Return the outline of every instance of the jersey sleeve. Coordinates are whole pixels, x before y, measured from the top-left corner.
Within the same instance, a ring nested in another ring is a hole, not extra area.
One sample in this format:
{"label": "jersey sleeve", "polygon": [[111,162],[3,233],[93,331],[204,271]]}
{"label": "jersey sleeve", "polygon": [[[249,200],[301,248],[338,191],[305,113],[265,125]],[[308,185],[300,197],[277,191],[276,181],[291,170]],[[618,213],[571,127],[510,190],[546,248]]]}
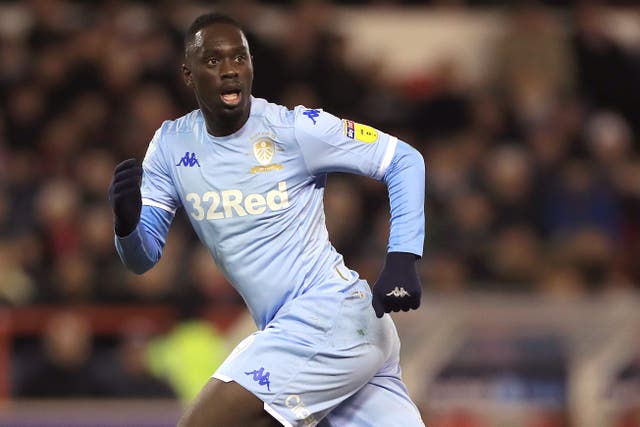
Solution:
{"label": "jersey sleeve", "polygon": [[141,188],[142,200],[142,204],[148,206],[153,206],[174,214],[180,205],[180,200],[177,194],[176,189],[171,176],[164,157],[161,142],[163,136],[162,127],[156,131],[149,145],[142,165],[143,169],[143,174]]}
{"label": "jersey sleeve", "polygon": [[115,243],[116,249],[124,265],[131,271],[137,274],[142,274],[154,266],[159,261],[165,243],[169,228],[173,219],[173,214],[159,208],[151,206],[143,206],[141,212],[140,221],[134,231],[125,237],[115,236]]}
{"label": "jersey sleeve", "polygon": [[425,216],[424,212],[425,192],[425,167],[424,160],[419,152],[406,143],[399,141],[395,154],[382,180],[387,186],[388,190],[391,214],[388,252],[409,252],[422,257],[425,232]]}
{"label": "jersey sleeve", "polygon": [[342,119],[321,110],[297,107],[294,112],[294,122],[295,136],[301,150],[306,165],[310,174],[314,175],[332,172],[346,172],[369,176],[376,179],[381,180],[393,157],[397,143],[397,138],[373,128],[347,119]]}

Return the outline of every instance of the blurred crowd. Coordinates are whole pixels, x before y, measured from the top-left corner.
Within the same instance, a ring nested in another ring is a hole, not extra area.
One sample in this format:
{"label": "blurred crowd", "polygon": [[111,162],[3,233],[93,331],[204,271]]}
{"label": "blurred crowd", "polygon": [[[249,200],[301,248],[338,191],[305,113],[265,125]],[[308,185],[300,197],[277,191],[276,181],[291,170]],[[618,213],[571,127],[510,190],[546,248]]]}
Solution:
{"label": "blurred crowd", "polygon": [[[366,123],[398,136],[422,152],[427,166],[427,235],[420,273],[427,292],[498,291],[574,295],[637,287],[640,277],[640,165],[638,136],[640,131],[640,50],[619,43],[603,24],[601,7],[591,4],[560,10],[533,5],[504,9],[506,28],[492,50],[491,74],[479,84],[465,82],[451,61],[408,79],[389,81],[371,64],[353,65],[348,59],[348,39],[334,26],[335,4],[318,1],[301,3],[279,11],[286,15],[277,37],[265,37],[265,5],[243,0],[220,6],[245,25],[255,63],[254,95],[292,107],[300,104]],[[102,303],[171,303],[189,311],[208,304],[243,304],[194,235],[183,212],[176,216],[161,262],[142,277],[125,272],[114,249],[111,213],[106,194],[114,164],[128,157],[142,158],[152,134],[164,120],[176,118],[197,107],[181,76],[182,33],[196,15],[212,9],[207,3],[169,1],[153,2],[31,0],[6,5],[0,20],[0,299],[8,305]],[[389,214],[385,188],[371,179],[337,174],[330,179],[325,198],[327,225],[335,247],[344,254],[347,264],[369,280],[375,280],[386,250]],[[135,365],[136,339],[129,337],[122,351],[128,363]]]}

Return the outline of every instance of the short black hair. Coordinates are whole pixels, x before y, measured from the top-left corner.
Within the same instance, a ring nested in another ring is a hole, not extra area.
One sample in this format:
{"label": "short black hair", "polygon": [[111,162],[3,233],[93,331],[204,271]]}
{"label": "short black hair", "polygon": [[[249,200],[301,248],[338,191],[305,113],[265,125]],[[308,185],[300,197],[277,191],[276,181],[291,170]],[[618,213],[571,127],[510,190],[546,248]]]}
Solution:
{"label": "short black hair", "polygon": [[244,30],[237,20],[225,14],[215,12],[213,13],[209,13],[203,14],[197,17],[188,28],[184,38],[184,43],[185,55],[189,47],[193,42],[196,33],[202,29],[214,24],[222,23],[231,25],[237,27],[244,35]]}

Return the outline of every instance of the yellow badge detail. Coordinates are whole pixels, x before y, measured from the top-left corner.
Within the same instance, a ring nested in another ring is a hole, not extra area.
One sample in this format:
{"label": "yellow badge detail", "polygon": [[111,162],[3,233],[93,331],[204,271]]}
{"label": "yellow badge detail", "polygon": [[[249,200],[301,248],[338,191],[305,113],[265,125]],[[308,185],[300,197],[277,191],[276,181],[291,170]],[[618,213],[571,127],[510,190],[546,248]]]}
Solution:
{"label": "yellow badge detail", "polygon": [[253,174],[261,172],[267,172],[275,170],[282,170],[283,166],[280,164],[270,164],[272,165],[260,166],[254,166],[254,167],[250,169],[250,173],[254,173]]}
{"label": "yellow badge detail", "polygon": [[372,143],[378,140],[378,131],[370,126],[364,125],[355,122],[355,138],[365,143]]}
{"label": "yellow badge detail", "polygon": [[347,137],[358,140],[367,144],[376,142],[378,139],[378,131],[372,127],[351,121],[352,120],[343,120],[344,126],[344,132]]}

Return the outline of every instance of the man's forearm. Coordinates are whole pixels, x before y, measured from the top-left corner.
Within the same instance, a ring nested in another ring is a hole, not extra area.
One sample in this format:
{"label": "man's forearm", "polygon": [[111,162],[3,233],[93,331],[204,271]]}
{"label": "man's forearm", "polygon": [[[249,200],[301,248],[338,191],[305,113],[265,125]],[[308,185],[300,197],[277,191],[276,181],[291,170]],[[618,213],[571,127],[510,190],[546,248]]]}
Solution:
{"label": "man's forearm", "polygon": [[425,190],[425,168],[424,161],[420,153],[404,142],[399,141],[392,161],[385,173],[383,181],[387,186],[389,194],[391,217],[391,222],[388,252],[407,252],[422,256],[425,228],[424,204]]}
{"label": "man's forearm", "polygon": [[172,220],[172,215],[161,209],[149,206],[142,206],[140,221],[134,231],[128,235],[123,237],[115,236],[115,243],[116,249],[124,265],[131,271],[137,274],[141,274],[147,271],[155,265],[160,259],[168,230]]}

